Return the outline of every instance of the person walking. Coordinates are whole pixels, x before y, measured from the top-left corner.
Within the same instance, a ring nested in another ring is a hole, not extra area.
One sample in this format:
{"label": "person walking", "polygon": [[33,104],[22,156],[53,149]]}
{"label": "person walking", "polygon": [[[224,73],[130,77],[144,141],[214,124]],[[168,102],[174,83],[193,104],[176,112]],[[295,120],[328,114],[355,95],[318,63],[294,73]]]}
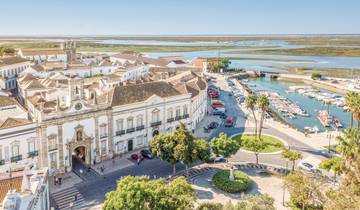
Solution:
{"label": "person walking", "polygon": [[76,193],[74,196],[74,202],[76,202],[78,198]]}
{"label": "person walking", "polygon": [[140,163],[140,158],[137,158],[137,165],[141,164]]}

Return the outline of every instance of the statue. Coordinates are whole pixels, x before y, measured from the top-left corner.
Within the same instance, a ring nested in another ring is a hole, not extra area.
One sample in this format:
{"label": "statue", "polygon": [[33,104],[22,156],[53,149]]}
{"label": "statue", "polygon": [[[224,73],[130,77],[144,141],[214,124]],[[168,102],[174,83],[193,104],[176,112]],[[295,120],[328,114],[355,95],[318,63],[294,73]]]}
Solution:
{"label": "statue", "polygon": [[230,174],[229,179],[230,181],[234,181],[234,172],[233,165],[230,169]]}

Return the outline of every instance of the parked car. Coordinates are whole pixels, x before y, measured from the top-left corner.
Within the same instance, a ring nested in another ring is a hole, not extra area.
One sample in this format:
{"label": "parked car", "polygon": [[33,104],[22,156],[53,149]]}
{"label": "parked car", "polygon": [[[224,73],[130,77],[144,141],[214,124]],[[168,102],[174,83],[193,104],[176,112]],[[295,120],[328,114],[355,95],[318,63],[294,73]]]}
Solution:
{"label": "parked car", "polygon": [[300,162],[298,165],[298,166],[300,169],[314,173],[321,173],[321,171],[316,167],[309,163],[305,162]]}
{"label": "parked car", "polygon": [[136,161],[139,159],[140,159],[140,161],[144,160],[144,157],[140,154],[133,154],[131,155],[131,159],[132,159]]}
{"label": "parked car", "polygon": [[209,129],[214,129],[218,127],[218,123],[216,122],[212,122],[206,127]]}
{"label": "parked car", "polygon": [[225,123],[225,127],[232,127],[233,125],[233,118],[230,116],[229,115],[226,119]]}
{"label": "parked car", "polygon": [[217,157],[213,154],[212,154],[209,160],[205,161],[208,163],[215,163],[226,162],[226,159],[221,156],[219,157]]}
{"label": "parked car", "polygon": [[153,159],[154,158],[151,152],[150,151],[145,149],[146,150],[141,150],[140,153],[144,158]]}
{"label": "parked car", "polygon": [[218,102],[213,102],[211,106],[213,109],[220,108],[220,107],[224,107],[224,105],[222,103]]}

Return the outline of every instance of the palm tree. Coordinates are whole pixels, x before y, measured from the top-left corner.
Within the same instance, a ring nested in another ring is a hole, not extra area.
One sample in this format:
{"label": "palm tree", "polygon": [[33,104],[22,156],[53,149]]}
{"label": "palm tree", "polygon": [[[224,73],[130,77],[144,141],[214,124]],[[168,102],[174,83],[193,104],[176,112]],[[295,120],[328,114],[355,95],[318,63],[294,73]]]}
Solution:
{"label": "palm tree", "polygon": [[[353,120],[356,114],[358,115],[357,117],[356,115],[358,122],[360,117],[359,114],[360,113],[359,109],[360,103],[359,104],[360,98],[360,94],[352,91],[351,91],[347,93],[345,97],[345,102],[348,107],[349,107],[349,111],[351,112],[350,127],[351,129],[353,126]],[[359,125],[359,121],[358,123],[358,127]]]}
{"label": "palm tree", "polygon": [[253,116],[255,123],[255,139],[257,139],[257,121],[255,113],[255,111],[257,100],[257,96],[255,94],[252,94],[248,95],[245,99],[245,104],[246,108],[250,110]]}
{"label": "palm tree", "polygon": [[265,95],[260,95],[257,99],[256,103],[257,103],[258,108],[261,110],[261,114],[259,130],[259,139],[261,139],[262,127],[266,111],[268,111],[269,107],[269,101],[267,96]]}
{"label": "palm tree", "polygon": [[358,163],[360,151],[360,130],[358,129],[352,128],[350,129],[344,129],[343,132],[344,135],[336,138],[339,140],[339,146],[338,144],[337,149],[341,154],[345,160],[345,167],[354,173],[356,179],[360,182],[360,164]]}

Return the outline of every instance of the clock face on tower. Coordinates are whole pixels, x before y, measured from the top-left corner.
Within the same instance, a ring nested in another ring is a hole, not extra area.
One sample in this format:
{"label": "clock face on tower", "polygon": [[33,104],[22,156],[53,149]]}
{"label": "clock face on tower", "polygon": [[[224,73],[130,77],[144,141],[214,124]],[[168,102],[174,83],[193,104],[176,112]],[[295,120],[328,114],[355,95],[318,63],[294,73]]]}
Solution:
{"label": "clock face on tower", "polygon": [[75,108],[76,110],[80,110],[82,108],[82,104],[81,103],[77,103],[76,105],[75,103]]}

